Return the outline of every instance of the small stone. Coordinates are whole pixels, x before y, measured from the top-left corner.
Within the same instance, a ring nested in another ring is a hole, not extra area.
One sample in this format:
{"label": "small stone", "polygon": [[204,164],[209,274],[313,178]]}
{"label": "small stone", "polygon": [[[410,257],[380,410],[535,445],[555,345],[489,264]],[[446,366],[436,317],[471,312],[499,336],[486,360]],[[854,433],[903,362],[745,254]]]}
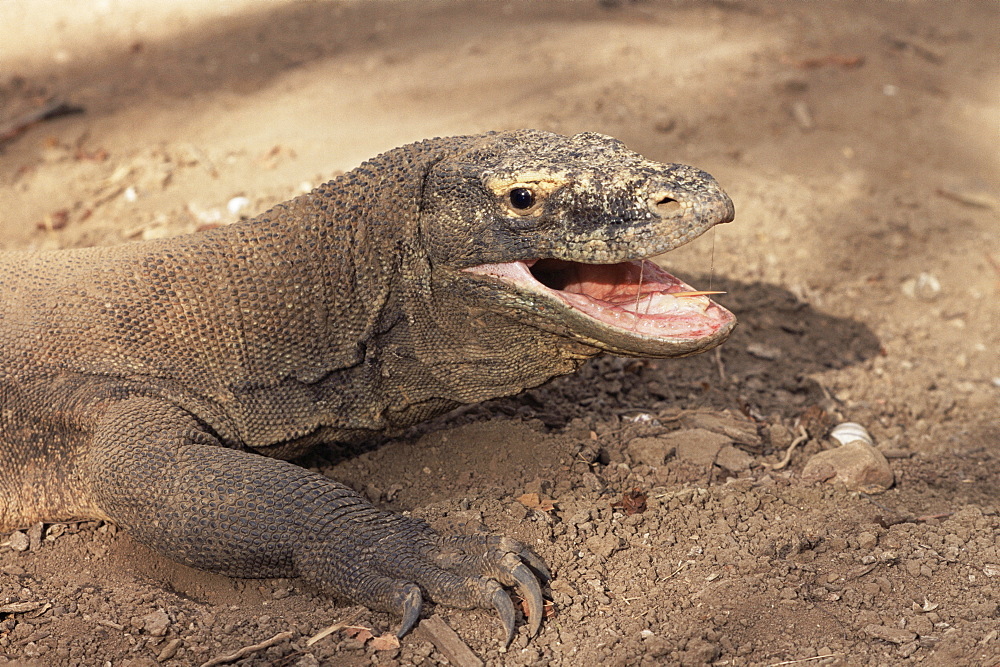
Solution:
{"label": "small stone", "polygon": [[916,633],[908,630],[881,625],[869,624],[864,629],[865,633],[874,638],[896,644],[902,644],[914,641],[917,637]]}
{"label": "small stone", "polygon": [[938,297],[942,290],[941,285],[937,278],[933,275],[922,271],[917,277],[908,279],[904,281],[901,287],[903,293],[910,298],[923,301],[929,301]]}
{"label": "small stone", "polygon": [[36,551],[40,548],[41,544],[43,529],[43,524],[39,522],[29,527],[27,534],[29,541],[29,549],[32,551]]}
{"label": "small stone", "polygon": [[752,356],[769,361],[780,359],[782,355],[782,350],[777,347],[759,343],[748,343],[745,350]]}
{"label": "small stone", "polygon": [[720,653],[719,647],[714,643],[698,638],[694,638],[687,643],[686,650],[682,652],[681,661],[681,665],[704,665],[709,664],[716,660]]}
{"label": "small stone", "polygon": [[879,493],[891,487],[894,481],[894,474],[884,455],[873,446],[862,441],[854,441],[833,449],[818,453],[808,460],[802,472],[802,479],[806,482],[826,482],[845,485],[849,489],[869,493]]}
{"label": "small stone", "polygon": [[8,545],[12,550],[20,552],[28,550],[30,544],[28,536],[24,533],[20,531],[15,531],[9,536]]}
{"label": "small stone", "polygon": [[608,535],[604,537],[600,537],[594,536],[589,538],[584,542],[587,549],[604,560],[610,557],[613,553],[621,548],[622,544],[621,538],[613,535]]}
{"label": "small stone", "polygon": [[730,445],[725,445],[719,451],[715,463],[729,472],[736,473],[748,470],[753,460],[751,456],[742,450]]}
{"label": "small stone", "polygon": [[159,609],[155,611],[147,614],[142,617],[142,625],[146,632],[152,636],[156,636],[161,637],[165,635],[169,626],[170,622],[169,618],[164,610]]}
{"label": "small stone", "polygon": [[595,473],[589,471],[581,474],[581,480],[584,487],[585,488],[592,491],[601,491],[604,485],[600,480]]}
{"label": "small stone", "polygon": [[865,531],[858,534],[857,538],[859,547],[865,550],[869,550],[875,547],[878,541],[878,536],[873,533]]}
{"label": "small stone", "polygon": [[671,440],[665,438],[647,437],[634,438],[629,444],[628,449],[634,461],[651,466],[656,467],[664,464],[665,460],[674,453],[676,446]]}
{"label": "small stone", "polygon": [[909,619],[906,628],[914,632],[919,636],[924,636],[933,634],[934,630],[932,622],[923,615],[918,615]]}
{"label": "small stone", "polygon": [[167,643],[157,656],[157,662],[163,662],[172,659],[176,654],[182,645],[183,644],[183,640],[179,638],[175,638]]}

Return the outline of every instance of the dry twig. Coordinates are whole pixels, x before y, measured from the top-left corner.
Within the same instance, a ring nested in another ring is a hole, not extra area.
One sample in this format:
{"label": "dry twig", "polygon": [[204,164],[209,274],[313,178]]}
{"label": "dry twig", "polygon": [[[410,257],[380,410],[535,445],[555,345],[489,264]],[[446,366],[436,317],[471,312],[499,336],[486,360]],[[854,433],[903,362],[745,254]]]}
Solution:
{"label": "dry twig", "polygon": [[794,450],[798,445],[807,440],[809,436],[804,427],[800,426],[800,435],[792,441],[792,442],[788,447],[782,460],[775,464],[763,463],[762,465],[771,469],[772,470],[780,470],[789,464]]}
{"label": "dry twig", "polygon": [[780,667],[780,666],[797,664],[829,658],[837,657],[843,654],[839,653],[832,653],[823,655],[793,660],[783,661],[769,664],[768,667]]}
{"label": "dry twig", "polygon": [[308,647],[312,645],[333,633],[355,623],[361,615],[361,612],[357,612],[344,621],[337,622],[318,632],[307,640],[304,644]]}
{"label": "dry twig", "polygon": [[239,660],[256,652],[264,650],[292,638],[294,633],[290,631],[284,631],[274,636],[269,639],[256,644],[244,647],[232,653],[214,658],[202,664],[201,667],[214,667]]}

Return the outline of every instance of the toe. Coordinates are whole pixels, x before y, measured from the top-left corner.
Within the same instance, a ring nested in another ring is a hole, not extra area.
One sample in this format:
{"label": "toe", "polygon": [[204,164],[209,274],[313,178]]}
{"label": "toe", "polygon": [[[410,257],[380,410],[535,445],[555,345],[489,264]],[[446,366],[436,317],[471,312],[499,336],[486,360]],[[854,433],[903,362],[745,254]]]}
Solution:
{"label": "toe", "polygon": [[397,638],[401,638],[411,630],[418,620],[422,605],[422,595],[419,587],[414,584],[406,584],[405,591],[402,602],[402,620],[399,628],[396,633]]}

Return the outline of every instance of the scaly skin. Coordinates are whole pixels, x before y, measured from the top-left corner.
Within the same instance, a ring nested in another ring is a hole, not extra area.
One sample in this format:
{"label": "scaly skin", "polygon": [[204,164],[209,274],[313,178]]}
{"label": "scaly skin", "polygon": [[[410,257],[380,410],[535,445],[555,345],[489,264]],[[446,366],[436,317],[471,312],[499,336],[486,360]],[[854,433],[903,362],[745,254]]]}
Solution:
{"label": "scaly skin", "polygon": [[[511,641],[515,613],[503,586],[516,586],[530,603],[530,632],[540,625],[542,603],[538,577],[548,577],[544,564],[524,546],[502,537],[440,537],[423,522],[378,510],[351,489],[286,462],[318,442],[351,442],[398,430],[462,404],[519,392],[574,369],[598,353],[667,357],[695,353],[723,342],[736,320],[703,297],[668,296],[687,287],[646,263],[623,264],[674,248],[732,216],[732,204],[711,177],[690,167],[653,163],[598,134],[570,137],[528,130],[424,141],[387,152],[343,176],[246,222],[176,239],[46,253],[0,253],[0,532],[37,522],[92,518],[112,521],[173,560],[239,577],[300,576],[359,603],[402,613],[401,636],[417,621],[423,594],[448,605],[497,608]],[[679,329],[657,313],[662,303],[681,314]]]}

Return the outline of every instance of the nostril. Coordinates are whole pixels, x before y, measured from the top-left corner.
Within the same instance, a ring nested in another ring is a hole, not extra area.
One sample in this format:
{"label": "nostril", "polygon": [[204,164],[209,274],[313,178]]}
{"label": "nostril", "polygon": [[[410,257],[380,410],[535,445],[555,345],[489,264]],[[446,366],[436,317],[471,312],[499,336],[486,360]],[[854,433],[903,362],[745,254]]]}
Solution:
{"label": "nostril", "polygon": [[681,211],[682,205],[676,200],[670,197],[665,196],[654,202],[654,207],[656,212],[662,217],[666,217],[674,215]]}

